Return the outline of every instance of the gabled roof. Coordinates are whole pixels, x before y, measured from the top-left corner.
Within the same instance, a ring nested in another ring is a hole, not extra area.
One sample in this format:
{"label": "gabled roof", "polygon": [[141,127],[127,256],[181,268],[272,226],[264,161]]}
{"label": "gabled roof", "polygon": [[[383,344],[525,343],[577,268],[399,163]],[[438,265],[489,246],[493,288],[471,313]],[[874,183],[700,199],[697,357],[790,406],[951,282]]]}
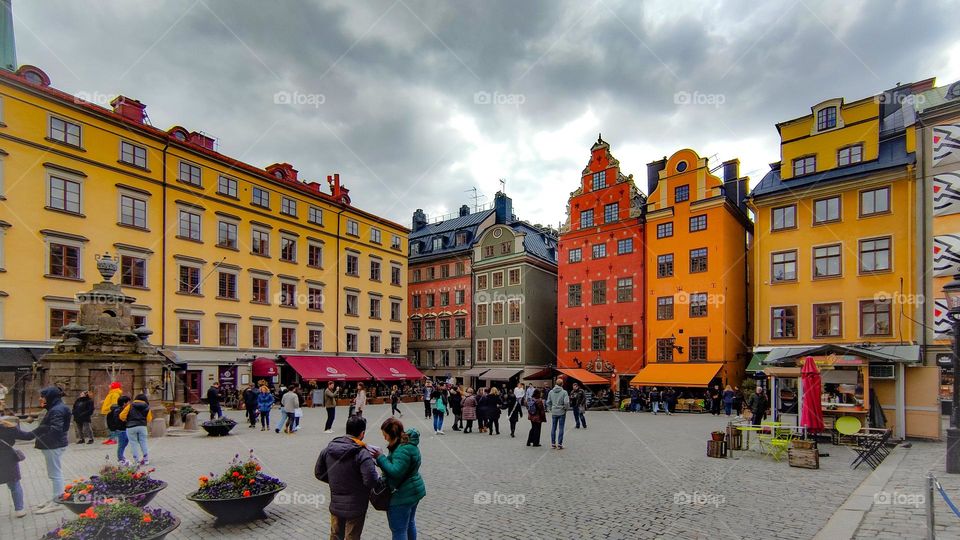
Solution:
{"label": "gabled roof", "polygon": [[[494,214],[495,210],[491,209],[429,225],[417,231],[410,233],[409,238],[409,244],[421,243],[420,252],[415,254],[411,251],[409,257],[411,263],[423,260],[470,251],[478,235],[477,230],[482,222]],[[459,245],[456,244],[456,235],[460,232],[468,233],[467,242]],[[434,238],[442,238],[442,247],[437,250],[433,250],[433,242]]]}
{"label": "gabled roof", "polygon": [[527,253],[548,263],[553,265],[557,265],[557,239],[551,235],[525,222],[519,221],[509,225],[512,229],[518,232],[526,233],[524,240],[524,248]]}
{"label": "gabled roof", "polygon": [[409,239],[414,239],[426,236],[431,236],[452,231],[469,228],[475,226],[494,213],[493,209],[470,214],[466,216],[459,217],[428,225],[419,231],[409,233]]}

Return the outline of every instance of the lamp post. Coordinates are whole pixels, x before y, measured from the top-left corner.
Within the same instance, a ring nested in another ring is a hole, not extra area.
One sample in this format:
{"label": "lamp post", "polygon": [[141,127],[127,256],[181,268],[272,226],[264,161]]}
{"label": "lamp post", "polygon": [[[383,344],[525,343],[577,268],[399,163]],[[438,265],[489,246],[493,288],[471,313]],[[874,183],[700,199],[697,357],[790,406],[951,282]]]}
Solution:
{"label": "lamp post", "polygon": [[952,364],[953,374],[952,399],[950,421],[950,426],[947,431],[946,472],[953,474],[960,473],[960,420],[960,274],[956,274],[951,282],[944,286],[943,291],[947,300],[952,328]]}

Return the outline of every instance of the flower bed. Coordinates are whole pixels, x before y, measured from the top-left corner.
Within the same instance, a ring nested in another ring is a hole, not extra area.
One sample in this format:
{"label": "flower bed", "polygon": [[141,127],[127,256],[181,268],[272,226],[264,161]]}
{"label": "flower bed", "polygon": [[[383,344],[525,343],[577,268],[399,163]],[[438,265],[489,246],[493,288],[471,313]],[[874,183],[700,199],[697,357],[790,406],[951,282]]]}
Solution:
{"label": "flower bed", "polygon": [[41,540],[154,540],[163,538],[180,524],[180,520],[164,509],[141,508],[126,502],[115,502],[91,507],[76,518],[45,534]]}
{"label": "flower bed", "polygon": [[188,495],[187,499],[196,503],[205,511],[217,518],[217,523],[238,523],[266,517],[263,511],[277,493],[285,488],[286,484],[278,479],[262,473],[262,467],[251,451],[246,459],[241,459],[238,453],[232,459],[225,472],[218,476],[212,474],[199,476],[199,489]]}
{"label": "flower bed", "polygon": [[150,502],[158,492],[166,487],[167,483],[153,478],[149,475],[156,469],[143,470],[139,465],[122,465],[106,464],[100,470],[98,475],[92,475],[89,479],[79,478],[66,485],[63,493],[57,500],[78,515],[96,504],[118,501],[128,502],[136,506],[143,506]]}

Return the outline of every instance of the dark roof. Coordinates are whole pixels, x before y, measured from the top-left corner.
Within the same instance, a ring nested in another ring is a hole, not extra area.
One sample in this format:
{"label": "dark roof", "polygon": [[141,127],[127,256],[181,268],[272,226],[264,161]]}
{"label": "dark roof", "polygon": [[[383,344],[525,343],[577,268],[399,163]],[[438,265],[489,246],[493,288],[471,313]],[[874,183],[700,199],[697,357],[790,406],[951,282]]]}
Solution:
{"label": "dark roof", "polygon": [[39,359],[52,349],[48,348],[7,347],[6,347],[0,348],[0,368],[31,367],[34,361]]}
{"label": "dark roof", "polygon": [[[409,234],[409,243],[412,247],[416,242],[423,242],[418,254],[414,254],[411,249],[409,259],[411,263],[424,259],[432,258],[443,255],[449,255],[470,250],[478,235],[477,230],[480,224],[489,217],[494,214],[494,210],[492,209],[459,217],[428,225],[422,229]],[[468,232],[466,244],[456,245],[455,238],[457,232]],[[443,238],[443,247],[437,251],[432,249],[433,239],[437,237]]]}
{"label": "dark roof", "polygon": [[754,198],[802,188],[806,188],[821,184],[857,179],[882,170],[911,164],[915,162],[915,154],[906,152],[906,142],[905,134],[880,142],[878,159],[847,167],[837,168],[822,172],[794,178],[785,181],[781,179],[780,167],[790,165],[784,164],[770,170],[751,192],[750,197]]}
{"label": "dark roof", "polygon": [[514,231],[526,233],[524,240],[524,249],[529,254],[553,265],[557,265],[557,238],[525,222],[520,221],[509,224]]}

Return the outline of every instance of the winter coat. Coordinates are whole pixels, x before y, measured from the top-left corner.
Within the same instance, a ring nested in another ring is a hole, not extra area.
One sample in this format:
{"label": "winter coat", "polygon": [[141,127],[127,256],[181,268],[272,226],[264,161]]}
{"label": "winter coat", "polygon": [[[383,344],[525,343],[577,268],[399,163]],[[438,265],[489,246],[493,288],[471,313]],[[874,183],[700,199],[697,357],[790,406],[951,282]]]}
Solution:
{"label": "winter coat", "polygon": [[412,428],[406,431],[410,442],[400,444],[387,455],[383,454],[379,455],[376,460],[377,465],[381,468],[389,486],[396,490],[392,495],[390,502],[390,507],[397,506],[412,505],[425,497],[426,493],[425,484],[419,472],[421,464],[421,455],[418,447],[419,441],[419,432]]}
{"label": "winter coat", "polygon": [[475,395],[469,395],[463,400],[462,407],[462,420],[477,420],[477,400]]}
{"label": "winter coat", "polygon": [[274,404],[274,398],[272,394],[268,392],[259,392],[257,398],[257,405],[260,412],[269,412]]}
{"label": "winter coat", "polygon": [[449,403],[452,411],[454,415],[459,416],[463,413],[462,412],[463,396],[458,392],[452,392],[449,398]]}
{"label": "winter coat", "polygon": [[726,404],[730,404],[734,403],[735,395],[734,391],[730,390],[726,390],[723,394],[723,402]]}
{"label": "winter coat", "polygon": [[281,398],[281,405],[284,412],[290,413],[294,413],[296,409],[300,407],[299,396],[293,391],[288,390]]}
{"label": "winter coat", "polygon": [[753,393],[749,399],[748,406],[754,416],[758,416],[763,417],[766,413],[768,405],[768,401],[766,397],[763,393],[759,394]]}
{"label": "winter coat", "polygon": [[146,426],[153,420],[152,412],[148,403],[140,400],[134,400],[126,405],[119,415],[120,420],[125,422],[127,428]]}
{"label": "winter coat", "polygon": [[482,395],[476,398],[477,404],[477,415],[479,419],[484,420],[492,417],[492,409],[489,395]]}
{"label": "winter coat", "polygon": [[74,421],[79,424],[90,422],[94,409],[94,405],[93,400],[89,397],[81,397],[76,399],[72,408],[72,413]]}
{"label": "winter coat", "polygon": [[568,393],[561,386],[557,385],[548,393],[546,408],[550,412],[552,416],[563,416],[570,408],[570,401]]}
{"label": "winter coat", "polygon": [[125,431],[126,427],[127,427],[126,422],[120,419],[120,414],[123,410],[117,405],[115,405],[107,416],[106,419],[107,426],[110,431]]}
{"label": "winter coat", "polygon": [[339,389],[335,390],[331,390],[328,388],[324,390],[323,399],[323,407],[328,408],[336,407],[336,401],[339,394]]}
{"label": "winter coat", "polygon": [[221,396],[220,391],[215,387],[211,386],[208,390],[206,395],[208,403],[211,408],[219,408],[220,404]]}
{"label": "winter coat", "polygon": [[487,400],[489,408],[488,417],[490,419],[497,420],[501,417],[502,400],[499,395],[491,395],[487,396]]}
{"label": "winter coat", "polygon": [[[581,409],[585,407],[586,403],[586,396],[584,391],[581,387],[579,389],[572,391],[569,396],[571,406],[576,407]],[[631,399],[638,400],[638,395],[635,388],[631,388],[632,391],[631,395]]]}
{"label": "winter coat", "polygon": [[30,432],[24,432],[18,426],[10,427],[0,424],[0,484],[21,480],[20,471],[14,446],[16,440],[30,440],[34,438],[34,434]]}
{"label": "winter coat", "polygon": [[72,414],[71,410],[63,403],[60,389],[56,387],[48,387],[41,390],[41,395],[46,401],[45,408],[47,412],[41,421],[38,427],[34,429],[32,433],[36,437],[35,447],[39,449],[54,449],[66,447],[68,443],[68,435]]}
{"label": "winter coat", "polygon": [[105,416],[109,414],[112,407],[116,405],[119,398],[122,394],[122,389],[118,388],[110,389],[103,401],[101,407],[101,415]]}
{"label": "winter coat", "polygon": [[251,388],[248,388],[243,391],[243,398],[244,404],[246,409],[253,409],[257,407],[258,401],[258,396],[259,392]]}
{"label": "winter coat", "polygon": [[535,406],[536,414],[528,415],[529,419],[532,423],[542,423],[546,422],[546,411],[543,399],[538,397],[535,401]]}
{"label": "winter coat", "polygon": [[522,404],[523,398],[519,398],[513,395],[509,395],[507,398],[507,414],[511,422],[515,422],[522,416],[523,406]]}
{"label": "winter coat", "polygon": [[315,468],[315,478],[330,485],[330,500],[329,509],[330,513],[344,519],[349,519],[364,516],[367,510],[370,491],[375,487],[379,477],[373,457],[363,442],[348,436],[341,436],[333,439],[319,455]]}

